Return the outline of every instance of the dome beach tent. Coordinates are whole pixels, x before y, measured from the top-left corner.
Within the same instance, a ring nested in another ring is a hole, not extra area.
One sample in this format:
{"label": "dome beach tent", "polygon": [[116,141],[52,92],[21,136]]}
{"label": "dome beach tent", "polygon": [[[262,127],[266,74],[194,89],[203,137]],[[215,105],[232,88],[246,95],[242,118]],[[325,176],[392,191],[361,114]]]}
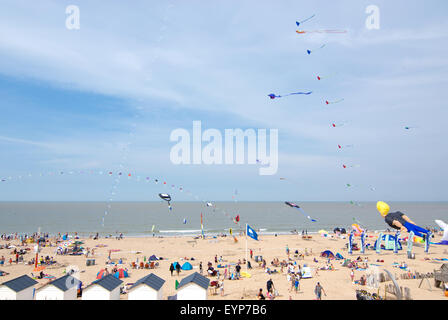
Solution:
{"label": "dome beach tent", "polygon": [[181,267],[182,270],[192,270],[192,266],[189,262],[185,262]]}
{"label": "dome beach tent", "polygon": [[325,250],[327,251],[323,251],[321,254],[321,258],[322,257],[333,259],[335,258],[334,254],[329,250]]}

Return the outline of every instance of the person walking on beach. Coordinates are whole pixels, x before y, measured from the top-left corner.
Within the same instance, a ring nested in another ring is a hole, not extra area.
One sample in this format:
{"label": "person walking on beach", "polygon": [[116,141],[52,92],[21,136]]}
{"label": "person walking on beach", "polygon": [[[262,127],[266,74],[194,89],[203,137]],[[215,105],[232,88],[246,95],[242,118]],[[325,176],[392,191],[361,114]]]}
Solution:
{"label": "person walking on beach", "polygon": [[177,263],[175,268],[176,268],[177,275],[179,276],[180,270],[181,268],[179,263]]}
{"label": "person walking on beach", "polygon": [[295,292],[297,293],[300,289],[299,276],[296,276],[294,280],[294,284]]}
{"label": "person walking on beach", "polygon": [[286,253],[289,261],[290,254],[290,251],[288,245],[286,245]]}
{"label": "person walking on beach", "polygon": [[200,273],[202,276],[203,272],[202,261],[201,261],[199,267]]}
{"label": "person walking on beach", "polygon": [[354,270],[353,267],[350,274],[351,280],[352,284],[354,281]]}
{"label": "person walking on beach", "polygon": [[267,291],[272,294],[274,289],[274,285],[272,279],[270,278],[267,282]]}
{"label": "person walking on beach", "polygon": [[324,291],[323,287],[320,285],[319,281],[316,286],[314,291],[316,295],[316,299],[321,301],[322,291],[326,297],[325,289]]}
{"label": "person walking on beach", "polygon": [[173,263],[172,262],[169,268],[171,275],[172,276],[173,276],[173,272],[175,268],[174,267]]}
{"label": "person walking on beach", "polygon": [[253,251],[254,250],[250,249],[250,258],[253,259]]}

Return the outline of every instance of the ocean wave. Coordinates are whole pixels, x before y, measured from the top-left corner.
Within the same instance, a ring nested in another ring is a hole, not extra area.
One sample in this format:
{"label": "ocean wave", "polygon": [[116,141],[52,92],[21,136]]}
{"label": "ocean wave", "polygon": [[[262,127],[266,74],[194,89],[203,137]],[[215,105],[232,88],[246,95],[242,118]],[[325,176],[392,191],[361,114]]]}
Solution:
{"label": "ocean wave", "polygon": [[196,230],[188,230],[184,229],[182,230],[161,230],[158,232],[163,233],[195,233],[199,232],[200,234],[201,230],[200,229]]}

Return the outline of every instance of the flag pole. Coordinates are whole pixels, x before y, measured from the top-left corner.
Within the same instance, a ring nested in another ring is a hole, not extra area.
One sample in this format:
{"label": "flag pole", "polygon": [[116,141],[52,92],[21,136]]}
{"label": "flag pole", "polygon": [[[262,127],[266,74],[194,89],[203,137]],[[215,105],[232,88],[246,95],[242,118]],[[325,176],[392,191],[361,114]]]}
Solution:
{"label": "flag pole", "polygon": [[247,242],[248,244],[247,239],[247,222],[246,224],[245,234],[246,242],[246,272],[248,272],[248,246]]}

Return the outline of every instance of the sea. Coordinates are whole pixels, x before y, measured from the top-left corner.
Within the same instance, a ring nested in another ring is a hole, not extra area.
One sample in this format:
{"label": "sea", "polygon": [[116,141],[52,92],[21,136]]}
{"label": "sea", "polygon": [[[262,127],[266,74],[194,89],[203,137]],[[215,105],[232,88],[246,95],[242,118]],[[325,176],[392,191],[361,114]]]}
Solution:
{"label": "sea", "polygon": [[[261,235],[266,234],[291,234],[294,230],[300,233],[305,230],[309,233],[314,233],[322,229],[332,232],[335,227],[350,229],[351,224],[356,223],[369,230],[384,230],[388,227],[376,209],[376,202],[349,203],[345,202],[298,202],[303,211],[288,206],[283,202],[213,202],[213,207],[208,207],[202,202],[173,202],[171,211],[166,202],[116,202],[112,204],[105,202],[0,202],[0,234],[20,233],[29,234],[36,232],[48,233],[52,235],[59,233],[77,234],[86,237],[98,233],[103,236],[122,234],[126,236],[195,236],[201,234],[201,213],[203,230],[206,236],[228,233],[230,228],[237,234],[245,229],[247,224]],[[438,227],[433,220],[437,219],[448,221],[448,202],[389,202],[392,211],[400,211],[408,215],[414,222],[423,227]],[[234,221],[236,216],[240,217],[239,222]],[[313,223],[307,216],[318,221]]]}

